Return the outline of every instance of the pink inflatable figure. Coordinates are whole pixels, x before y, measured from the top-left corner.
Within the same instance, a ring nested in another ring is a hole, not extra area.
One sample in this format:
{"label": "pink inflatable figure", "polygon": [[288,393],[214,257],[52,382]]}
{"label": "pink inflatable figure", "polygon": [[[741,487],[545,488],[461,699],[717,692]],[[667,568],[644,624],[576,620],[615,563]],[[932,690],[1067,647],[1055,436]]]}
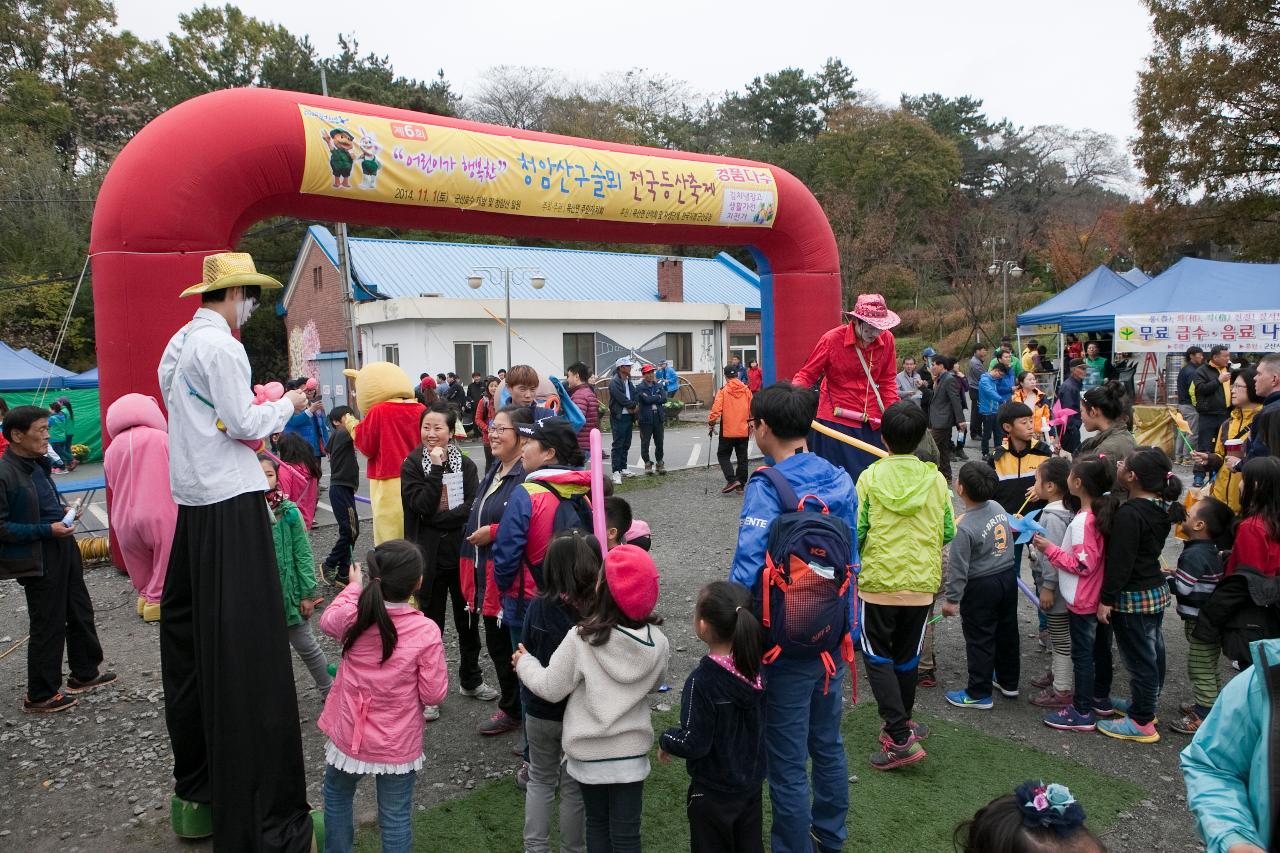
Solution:
{"label": "pink inflatable figure", "polygon": [[106,416],[106,429],[111,441],[104,458],[104,474],[111,490],[110,526],[125,562],[125,569],[139,596],[138,613],[147,621],[159,621],[160,603],[176,524],[177,508],[170,491],[167,423],[154,397],[131,392],[111,403]]}

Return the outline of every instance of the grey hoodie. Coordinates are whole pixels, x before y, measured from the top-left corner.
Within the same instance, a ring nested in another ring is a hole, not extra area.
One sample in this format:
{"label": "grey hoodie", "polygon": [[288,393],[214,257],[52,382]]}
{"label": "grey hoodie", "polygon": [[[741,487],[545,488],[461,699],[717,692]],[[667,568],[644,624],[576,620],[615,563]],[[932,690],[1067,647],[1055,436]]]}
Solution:
{"label": "grey hoodie", "polygon": [[971,508],[964,514],[956,525],[955,538],[951,541],[945,592],[946,601],[961,604],[968,579],[997,574],[1013,568],[1013,540],[1015,535],[1003,506],[993,501],[988,501],[982,505]]}
{"label": "grey hoodie", "polygon": [[531,653],[520,657],[516,673],[525,687],[547,701],[556,702],[569,697],[563,718],[562,745],[567,756],[579,761],[595,761],[646,756],[654,740],[647,695],[662,681],[669,654],[668,640],[658,628],[650,625],[639,629],[615,628],[607,642],[599,646],[590,645],[576,629],[570,631],[544,668]]}

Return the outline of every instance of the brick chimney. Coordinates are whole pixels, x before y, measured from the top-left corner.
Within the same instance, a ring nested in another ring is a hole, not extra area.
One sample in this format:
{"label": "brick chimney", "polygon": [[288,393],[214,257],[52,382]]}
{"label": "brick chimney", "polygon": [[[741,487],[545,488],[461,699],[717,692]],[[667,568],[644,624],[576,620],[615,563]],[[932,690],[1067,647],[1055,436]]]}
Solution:
{"label": "brick chimney", "polygon": [[683,282],[683,264],[681,259],[672,257],[666,257],[658,259],[657,283],[659,299],[665,302],[683,302],[684,293]]}

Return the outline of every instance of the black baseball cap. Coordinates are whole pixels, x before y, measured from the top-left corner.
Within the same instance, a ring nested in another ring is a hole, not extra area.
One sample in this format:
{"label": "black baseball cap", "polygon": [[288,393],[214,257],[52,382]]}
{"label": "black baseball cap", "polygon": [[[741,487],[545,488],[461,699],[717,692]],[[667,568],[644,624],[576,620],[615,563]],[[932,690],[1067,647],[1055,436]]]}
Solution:
{"label": "black baseball cap", "polygon": [[527,424],[520,424],[516,427],[520,437],[531,438],[541,440],[558,433],[565,434],[576,441],[576,434],[569,422],[565,419],[557,416],[548,416]]}

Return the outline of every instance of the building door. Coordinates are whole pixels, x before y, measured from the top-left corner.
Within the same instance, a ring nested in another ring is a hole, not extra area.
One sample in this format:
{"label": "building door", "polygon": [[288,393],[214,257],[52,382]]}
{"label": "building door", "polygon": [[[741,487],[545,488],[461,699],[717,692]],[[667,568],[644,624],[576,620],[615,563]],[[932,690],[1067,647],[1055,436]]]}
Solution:
{"label": "building door", "polygon": [[490,376],[490,344],[486,342],[455,342],[455,371],[465,385],[473,372],[478,373],[482,376]]}
{"label": "building door", "polygon": [[729,356],[737,355],[744,366],[748,366],[759,359],[759,337],[753,334],[745,335],[734,335],[730,334]]}
{"label": "building door", "polygon": [[330,411],[337,406],[346,405],[354,406],[354,400],[348,402],[347,391],[347,378],[342,374],[346,366],[345,354],[339,354],[337,358],[328,357],[317,361],[319,390],[326,412]]}

